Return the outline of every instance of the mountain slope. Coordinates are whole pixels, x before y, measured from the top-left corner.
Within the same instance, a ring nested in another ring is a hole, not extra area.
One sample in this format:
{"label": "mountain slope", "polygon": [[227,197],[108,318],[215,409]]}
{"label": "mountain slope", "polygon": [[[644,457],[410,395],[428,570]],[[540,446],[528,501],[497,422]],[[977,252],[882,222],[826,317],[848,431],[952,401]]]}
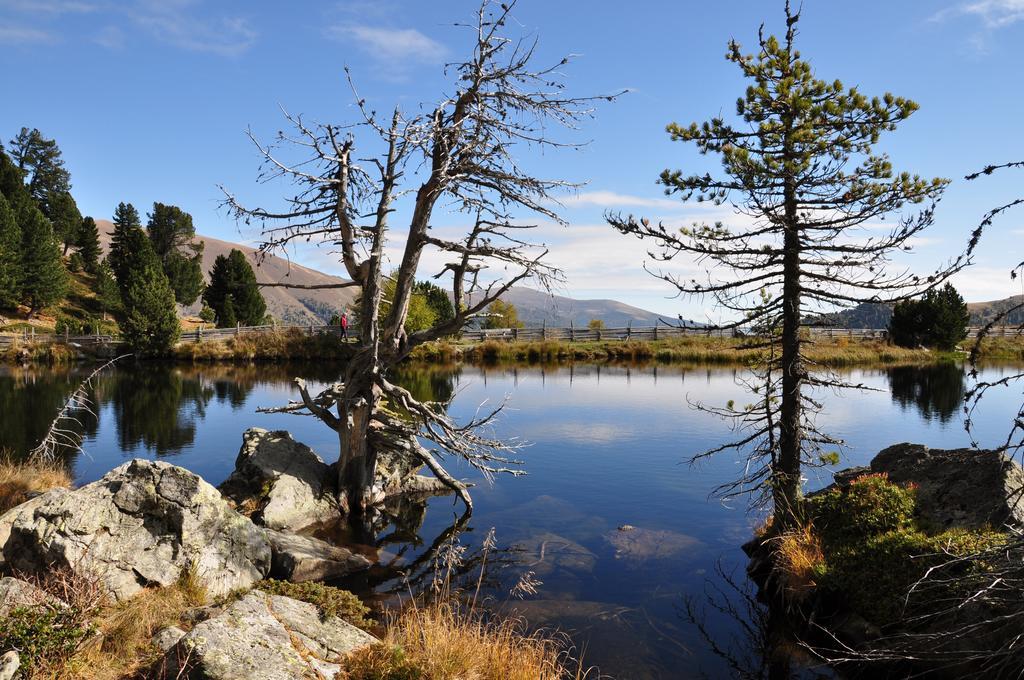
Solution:
{"label": "mountain slope", "polygon": [[[283,322],[296,324],[321,323],[322,317],[329,317],[331,312],[351,304],[357,293],[355,288],[316,290],[305,290],[281,288],[263,288],[262,292],[267,304],[268,312]],[[273,283],[284,282],[302,285],[319,285],[343,282],[345,280],[296,264],[278,256],[266,257],[257,268],[254,248],[198,234],[197,239],[205,242],[202,267],[207,282],[215,259],[219,255],[227,256],[233,247],[242,251],[253,266],[257,279],[261,283]],[[113,230],[113,224],[106,220],[97,220],[101,243],[104,254],[109,250],[110,234]],[[188,309],[189,313],[196,313],[201,305],[197,303]]]}
{"label": "mountain slope", "polygon": [[580,300],[551,294],[525,287],[513,287],[501,298],[506,302],[513,304],[517,310],[519,318],[529,327],[545,325],[552,327],[568,327],[571,323],[577,327],[585,327],[591,319],[600,319],[607,327],[624,327],[630,324],[637,326],[652,326],[658,324],[660,319],[672,324],[679,324],[678,318],[667,317],[611,299],[594,299]]}
{"label": "mountain slope", "polygon": [[[971,314],[971,325],[983,325],[994,319],[996,315],[1024,302],[1024,296],[1018,295],[1003,299],[985,302],[968,303],[968,309]],[[1011,313],[1000,322],[1009,325],[1024,324],[1024,309],[1019,309]]]}

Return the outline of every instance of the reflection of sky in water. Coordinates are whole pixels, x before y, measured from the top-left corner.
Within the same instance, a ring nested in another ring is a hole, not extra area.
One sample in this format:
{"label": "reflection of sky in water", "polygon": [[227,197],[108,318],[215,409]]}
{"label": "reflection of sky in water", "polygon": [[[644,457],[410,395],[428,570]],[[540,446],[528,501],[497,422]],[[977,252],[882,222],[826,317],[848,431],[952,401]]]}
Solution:
{"label": "reflection of sky in water", "polygon": [[[519,437],[531,444],[520,452],[528,475],[487,484],[464,465],[449,462],[453,474],[474,479],[476,511],[463,541],[474,546],[494,526],[500,548],[517,548],[511,567],[497,569],[498,582],[490,593],[500,601],[522,571],[533,570],[543,582],[539,594],[520,607],[538,623],[578,629],[577,641],[587,646],[587,660],[616,677],[691,677],[702,667],[713,678],[725,672],[681,616],[682,595],[700,596],[717,563],[741,576],[745,560],[738,546],[748,539],[754,522],[741,500],[727,505],[708,497],[714,487],[737,476],[739,462],[728,454],[690,467],[685,459],[730,437],[728,424],[693,409],[691,401],[720,405],[732,399],[746,403],[738,369],[614,368],[605,366],[550,369],[463,368],[456,378],[452,415],[461,421],[509,396],[509,407],[492,428],[498,437]],[[330,461],[337,456],[337,435],[307,417],[255,414],[255,407],[282,404],[296,395],[286,375],[271,378],[261,372],[241,389],[227,390],[223,375],[212,380],[202,369],[174,368],[170,380],[153,383],[191,396],[158,417],[171,419],[167,432],[186,433],[185,442],[164,457],[218,483],[231,471],[244,428],[287,429]],[[866,463],[880,448],[904,440],[946,448],[968,445],[959,412],[928,398],[927,390],[948,389],[948,375],[926,379],[923,396],[919,384],[878,371],[857,370],[845,376],[877,390],[821,395],[827,410],[819,421],[825,430],[849,442],[842,466]],[[97,432],[84,443],[89,456],[77,459],[76,474],[90,481],[130,457],[156,455],[139,445],[132,451],[121,451],[115,403],[102,401]],[[993,394],[976,419],[984,443],[995,443],[1021,395],[1006,390]],[[450,497],[432,500],[420,535],[429,544],[462,509]],[[616,553],[616,528],[626,523],[642,529],[630,551]],[[723,638],[739,629],[735,623],[716,619],[708,624]],[[413,546],[404,557],[406,563],[424,548]],[[809,487],[830,481],[812,474]],[[119,399],[133,400],[130,383]],[[6,388],[0,373],[0,397]]]}

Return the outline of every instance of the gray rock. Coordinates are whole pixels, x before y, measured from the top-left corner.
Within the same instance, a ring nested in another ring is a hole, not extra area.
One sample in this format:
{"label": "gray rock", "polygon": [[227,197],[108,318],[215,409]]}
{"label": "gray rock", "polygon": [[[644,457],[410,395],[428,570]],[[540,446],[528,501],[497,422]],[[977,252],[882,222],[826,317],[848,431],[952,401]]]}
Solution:
{"label": "gray rock", "polygon": [[40,495],[12,508],[2,515],[0,515],[0,569],[2,569],[7,565],[3,554],[3,547],[7,542],[10,536],[11,529],[16,519],[24,513],[29,513],[34,512],[35,508],[44,503],[50,494],[61,490],[57,489]]}
{"label": "gray rock", "polygon": [[18,514],[11,527],[10,536],[3,547],[4,557],[12,568],[34,573],[54,567],[64,567],[98,576],[115,599],[129,598],[148,585],[168,586],[175,582],[186,568],[192,570],[214,598],[251,585],[269,573],[271,550],[261,530],[228,506],[216,489],[191,472],[167,463],[137,459],[118,467],[99,480],[74,491],[56,490],[46,493],[35,506]]}
{"label": "gray rock", "polygon": [[550,532],[540,532],[518,541],[512,546],[518,562],[521,566],[542,577],[546,576],[557,570],[565,570],[578,573],[591,573],[597,563],[597,556],[588,549],[572,540]]}
{"label": "gray rock", "polygon": [[157,632],[153,637],[152,641],[155,646],[165,653],[175,647],[186,634],[185,631],[175,626],[170,626]]}
{"label": "gray rock", "polygon": [[10,577],[0,578],[0,618],[8,615],[12,610],[22,607],[34,607],[38,606],[65,607],[66,604],[35,586],[25,581]]}
{"label": "gray rock", "polygon": [[11,680],[15,677],[20,665],[20,657],[17,651],[9,651],[0,656],[0,680]]}
{"label": "gray rock", "polygon": [[322,622],[315,606],[280,596],[271,596],[259,591],[252,591],[226,609],[222,614],[200,624],[182,638],[165,658],[172,667],[182,659],[186,668],[184,677],[208,680],[286,680],[309,677],[333,677],[341,668],[336,662],[345,654],[377,641],[374,637],[335,617]]}
{"label": "gray rock", "polygon": [[644,562],[676,557],[684,553],[692,552],[700,548],[701,544],[699,540],[691,536],[672,531],[640,528],[629,525],[625,525],[605,535],[605,539],[615,550],[615,557],[637,565]]}
{"label": "gray rock", "polygon": [[369,560],[344,548],[333,546],[329,543],[316,538],[267,529],[266,535],[272,549],[271,577],[296,582],[325,580],[343,577],[352,573],[367,569],[372,565]]}
{"label": "gray rock", "polygon": [[235,462],[235,470],[218,488],[242,512],[251,516],[256,523],[277,530],[298,530],[317,522],[338,516],[340,511],[335,498],[334,477],[330,468],[307,446],[295,441],[288,432],[251,428],[243,434],[243,443]]}
{"label": "gray rock", "polygon": [[883,449],[871,462],[870,471],[876,473],[886,473],[891,481],[899,484],[914,483],[918,485],[917,505],[920,518],[939,530],[954,527],[978,529],[990,526],[997,527],[1007,524],[1024,527],[1024,468],[999,451],[966,449],[941,450],[915,444],[903,443]]}

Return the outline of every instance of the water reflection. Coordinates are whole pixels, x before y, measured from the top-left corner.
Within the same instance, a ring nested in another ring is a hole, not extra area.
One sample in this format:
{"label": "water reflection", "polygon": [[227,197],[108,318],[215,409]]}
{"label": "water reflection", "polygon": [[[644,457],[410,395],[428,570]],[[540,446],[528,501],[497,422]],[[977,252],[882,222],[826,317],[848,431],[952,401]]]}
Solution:
{"label": "water reflection", "polygon": [[950,362],[924,366],[904,366],[888,369],[887,377],[893,401],[897,403],[904,409],[916,409],[924,418],[945,423],[950,421],[954,416],[962,412],[966,390],[966,376],[962,365]]}

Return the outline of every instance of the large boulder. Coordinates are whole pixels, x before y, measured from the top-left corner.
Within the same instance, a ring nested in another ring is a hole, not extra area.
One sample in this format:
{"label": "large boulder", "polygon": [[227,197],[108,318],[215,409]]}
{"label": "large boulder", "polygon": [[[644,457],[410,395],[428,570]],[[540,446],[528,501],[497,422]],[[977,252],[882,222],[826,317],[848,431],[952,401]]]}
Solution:
{"label": "large boulder", "polygon": [[317,538],[267,529],[266,535],[272,548],[272,558],[271,577],[294,582],[320,581],[340,578],[369,568],[372,564],[368,559],[341,547],[334,546]]}
{"label": "large boulder", "polygon": [[63,607],[67,605],[39,588],[25,581],[10,577],[0,578],[0,618],[7,616],[12,610],[24,607],[37,607],[41,606],[56,607]]}
{"label": "large boulder", "polygon": [[320,677],[335,678],[341,670],[342,657],[347,653],[376,642],[376,638],[337,617],[322,620],[316,606],[285,597],[269,595],[261,591],[252,591],[214,617],[197,625],[168,652],[166,666],[185,670],[176,676],[207,680],[291,680],[295,678]]}
{"label": "large boulder", "polygon": [[193,473],[167,463],[136,459],[113,470],[99,480],[73,491],[54,490],[33,501],[31,508],[20,508],[2,548],[7,564],[18,571],[39,572],[58,566],[98,577],[116,599],[129,598],[148,586],[172,585],[185,570],[192,570],[214,598],[251,585],[268,574],[272,552],[263,532],[249,520],[233,510],[215,488]]}
{"label": "large boulder", "polygon": [[238,510],[252,517],[253,521],[271,529],[295,531],[320,521],[339,516],[340,512],[335,496],[334,477],[329,466],[309,447],[296,441],[285,431],[269,431],[259,428],[251,428],[243,434],[243,442],[235,463],[235,470],[219,487],[224,496],[232,502]]}
{"label": "large boulder", "polygon": [[1024,468],[1003,453],[991,450],[959,449],[948,450],[932,449],[918,444],[902,443],[884,449],[871,461],[870,472],[887,474],[890,480],[900,484],[913,483],[917,485],[917,506],[921,519],[939,529],[955,527],[978,529],[1005,525],[1024,526]]}
{"label": "large boulder", "polygon": [[59,489],[55,489],[35,497],[9,510],[0,516],[0,570],[6,566],[6,561],[3,552],[3,547],[7,542],[10,536],[11,530],[17,518],[24,514],[32,514],[36,508],[45,503],[51,494],[61,493],[63,490]]}

